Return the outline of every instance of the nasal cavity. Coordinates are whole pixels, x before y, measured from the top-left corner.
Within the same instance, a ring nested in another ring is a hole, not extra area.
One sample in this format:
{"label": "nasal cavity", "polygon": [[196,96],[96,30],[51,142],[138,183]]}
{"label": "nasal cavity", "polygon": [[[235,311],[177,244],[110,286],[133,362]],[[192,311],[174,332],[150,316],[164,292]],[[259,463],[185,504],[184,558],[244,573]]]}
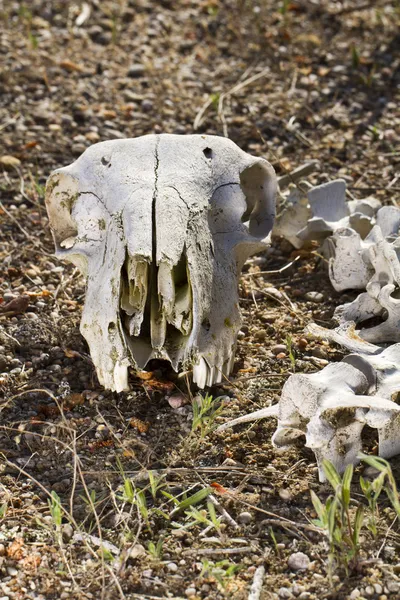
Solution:
{"label": "nasal cavity", "polygon": [[208,147],[203,150],[203,154],[204,154],[206,158],[211,159],[212,157],[212,149]]}

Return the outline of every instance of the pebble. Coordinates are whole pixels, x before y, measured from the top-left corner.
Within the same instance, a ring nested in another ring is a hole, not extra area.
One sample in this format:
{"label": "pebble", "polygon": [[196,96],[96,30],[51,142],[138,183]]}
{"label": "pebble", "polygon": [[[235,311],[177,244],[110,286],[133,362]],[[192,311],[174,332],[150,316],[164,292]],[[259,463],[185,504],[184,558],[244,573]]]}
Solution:
{"label": "pebble", "polygon": [[145,73],[145,67],[141,64],[132,64],[129,68],[127,74],[128,76],[133,78],[142,77]]}
{"label": "pebble", "polygon": [[310,598],[311,594],[308,592],[304,591],[298,596],[298,600],[308,600]]}
{"label": "pebble", "polygon": [[64,525],[62,529],[62,536],[64,540],[66,542],[72,539],[74,531],[72,526],[70,526],[72,525],[68,523]]}
{"label": "pebble", "polygon": [[285,502],[287,502],[291,500],[292,496],[289,490],[287,489],[283,489],[283,488],[279,490],[279,497]]}
{"label": "pebble", "polygon": [[276,356],[281,353],[285,353],[287,349],[286,345],[282,344],[279,344],[272,346],[271,350],[275,355]]}
{"label": "pebble", "polygon": [[305,554],[301,552],[298,552],[291,555],[288,560],[288,565],[290,569],[295,571],[308,569],[310,562],[309,557]]}
{"label": "pebble", "polygon": [[303,350],[307,347],[308,343],[307,339],[303,338],[300,338],[298,342],[298,345],[299,349]]}
{"label": "pebble", "polygon": [[292,592],[296,597],[300,595],[301,593],[305,591],[304,587],[296,584],[294,584],[292,588]]}
{"label": "pebble", "polygon": [[361,594],[359,589],[357,588],[355,588],[351,593],[349,597],[349,600],[358,600],[359,597],[360,599]]}
{"label": "pebble", "polygon": [[278,590],[278,594],[279,598],[286,599],[291,598],[293,597],[291,591],[287,588],[283,588],[283,587]]}
{"label": "pebble", "polygon": [[306,299],[305,300],[316,303],[320,303],[323,302],[324,298],[323,294],[319,292],[311,291],[309,292],[307,292],[304,297]]}
{"label": "pebble", "polygon": [[4,556],[5,554],[5,545],[1,543],[0,544],[0,556]]}
{"label": "pebble", "polygon": [[168,570],[171,572],[177,572],[179,568],[177,564],[173,562],[171,562],[166,565]]}
{"label": "pebble", "polygon": [[375,592],[374,587],[370,585],[368,587],[367,585],[364,591],[364,592],[366,596],[370,597],[374,596]]}
{"label": "pebble", "polygon": [[185,590],[185,595],[189,598],[196,596],[196,589],[190,587]]}
{"label": "pebble", "polygon": [[256,340],[263,341],[265,340],[267,336],[267,332],[263,330],[260,330],[256,332],[254,336]]}
{"label": "pebble", "polygon": [[39,317],[36,313],[30,312],[26,312],[26,317],[32,320],[37,320]]}
{"label": "pebble", "polygon": [[141,103],[141,109],[145,112],[150,112],[153,108],[153,102],[152,102],[148,99],[144,99]]}
{"label": "pebble", "polygon": [[[400,591],[400,583],[399,583],[396,581],[389,581],[387,584],[387,588],[390,593],[396,593]],[[0,554],[1,556],[1,551]]]}
{"label": "pebble", "polygon": [[311,352],[312,356],[323,359],[326,359],[328,355],[327,354],[322,348],[318,347],[314,348],[313,348]]}
{"label": "pebble", "polygon": [[0,372],[4,370],[6,367],[8,363],[6,356],[0,354]]}
{"label": "pebble", "polygon": [[248,524],[252,521],[252,517],[251,513],[247,512],[241,512],[238,517],[238,521],[243,524]]}
{"label": "pebble", "polygon": [[381,595],[383,593],[383,589],[381,585],[379,583],[375,583],[377,584],[374,584],[374,589],[376,594]]}

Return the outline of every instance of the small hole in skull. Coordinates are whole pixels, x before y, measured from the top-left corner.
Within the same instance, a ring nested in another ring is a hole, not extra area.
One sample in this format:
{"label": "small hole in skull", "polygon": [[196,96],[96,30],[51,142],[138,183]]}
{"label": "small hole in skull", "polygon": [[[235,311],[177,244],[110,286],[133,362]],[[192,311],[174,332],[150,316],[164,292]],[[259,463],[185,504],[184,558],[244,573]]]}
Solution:
{"label": "small hole in skull", "polygon": [[208,332],[210,329],[211,325],[209,320],[208,319],[204,319],[202,323],[202,327]]}
{"label": "small hole in skull", "polygon": [[114,322],[110,322],[108,326],[108,332],[111,333],[115,331],[116,329],[116,324]]}
{"label": "small hole in skull", "polygon": [[110,159],[106,157],[103,156],[101,159],[101,161],[102,165],[107,166],[107,165],[110,166]]}
{"label": "small hole in skull", "polygon": [[212,157],[212,149],[208,147],[204,149],[203,152],[206,158],[207,158],[211,159]]}

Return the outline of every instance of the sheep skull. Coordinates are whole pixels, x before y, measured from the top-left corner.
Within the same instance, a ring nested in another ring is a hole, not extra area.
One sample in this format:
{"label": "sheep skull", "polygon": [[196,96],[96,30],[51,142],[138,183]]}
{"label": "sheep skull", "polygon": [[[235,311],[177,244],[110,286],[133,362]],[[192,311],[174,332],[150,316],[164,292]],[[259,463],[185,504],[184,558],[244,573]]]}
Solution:
{"label": "sheep skull", "polygon": [[81,332],[87,340],[100,382],[107,388],[118,391],[128,389],[128,366],[144,368],[151,358],[167,359],[175,370],[193,365],[193,376],[200,388],[218,382],[231,371],[240,319],[238,303],[237,279],[246,258],[266,247],[274,220],[276,184],[275,172],[266,160],[248,155],[227,138],[199,135],[181,136],[164,134],[104,142],[91,146],[71,165],[53,172],[47,184],[46,203],[57,255],[76,264],[87,278],[86,298],[81,321]]}

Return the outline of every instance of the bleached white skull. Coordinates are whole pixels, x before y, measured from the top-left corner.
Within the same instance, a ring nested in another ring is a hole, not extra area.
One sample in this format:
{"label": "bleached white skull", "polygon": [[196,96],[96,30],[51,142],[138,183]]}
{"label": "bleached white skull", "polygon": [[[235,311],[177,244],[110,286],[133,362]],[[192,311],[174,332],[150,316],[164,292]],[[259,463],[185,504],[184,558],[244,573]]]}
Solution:
{"label": "bleached white skull", "polygon": [[88,342],[99,380],[107,388],[118,391],[128,389],[128,365],[144,368],[151,358],[168,359],[175,370],[193,366],[193,376],[200,388],[218,382],[231,371],[240,321],[237,280],[246,258],[266,247],[274,220],[276,183],[275,171],[266,160],[250,156],[228,139],[202,135],[181,136],[164,134],[104,142],[91,146],[71,165],[53,172],[47,184],[46,203],[58,257],[71,261],[87,276],[87,289],[80,330]]}

